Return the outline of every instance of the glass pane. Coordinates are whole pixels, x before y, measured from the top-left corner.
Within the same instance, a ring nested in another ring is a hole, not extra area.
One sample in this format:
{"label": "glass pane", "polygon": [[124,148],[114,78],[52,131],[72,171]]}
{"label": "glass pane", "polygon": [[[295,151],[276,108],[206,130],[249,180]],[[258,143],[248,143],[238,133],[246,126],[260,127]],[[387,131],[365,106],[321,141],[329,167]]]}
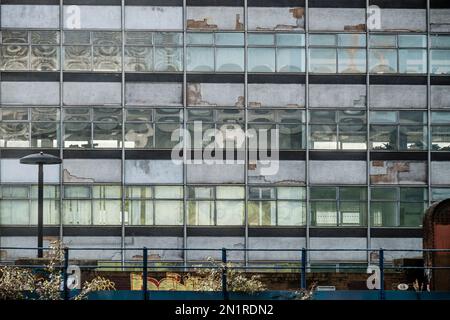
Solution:
{"label": "glass pane", "polygon": [[92,70],[92,48],[89,46],[64,46],[64,70],[68,70],[81,71],[85,70],[88,71]]}
{"label": "glass pane", "polygon": [[285,124],[278,126],[279,130],[279,148],[286,150],[296,150],[303,149],[306,143],[305,140],[304,130],[304,125],[298,124]]}
{"label": "glass pane", "polygon": [[[59,214],[59,206],[60,202],[53,200],[44,200],[43,206],[44,218],[44,225],[56,225],[60,223]],[[34,199],[31,203],[31,219],[30,223],[33,225],[38,225],[38,219],[37,214],[33,214],[38,212],[38,201]]]}
{"label": "glass pane", "polygon": [[366,200],[367,198],[367,189],[364,187],[340,187],[339,190],[339,199],[342,200],[355,200],[353,201]]}
{"label": "glass pane", "polygon": [[31,47],[31,70],[42,71],[54,71],[59,70],[59,47],[46,45],[36,45]]}
{"label": "glass pane", "polygon": [[450,36],[446,35],[434,35],[436,36],[431,36],[431,47],[434,48],[450,48]]}
{"label": "glass pane", "polygon": [[214,188],[212,187],[189,187],[188,190],[188,197],[192,199],[213,199],[214,197]]}
{"label": "glass pane", "polygon": [[450,188],[432,188],[432,200],[435,201],[439,201],[444,200],[450,198]]}
{"label": "glass pane", "polygon": [[63,200],[63,223],[71,225],[92,225],[91,204],[91,200]]}
{"label": "glass pane", "polygon": [[30,217],[29,204],[28,200],[0,200],[0,225],[30,225]]}
{"label": "glass pane", "polygon": [[212,33],[188,33],[187,36],[187,44],[190,45],[212,45],[214,41],[214,34]]}
{"label": "glass pane", "polygon": [[93,198],[106,199],[117,198],[121,198],[121,194],[122,194],[120,186],[110,186],[103,185],[99,186],[93,186],[92,189],[93,194]]}
{"label": "glass pane", "polygon": [[127,121],[138,121],[147,122],[152,121],[153,118],[152,113],[153,109],[144,109],[138,108],[140,109],[127,109],[126,112],[126,117]]}
{"label": "glass pane", "polygon": [[306,204],[302,202],[292,201],[277,201],[277,205],[278,225],[281,226],[300,226],[306,224]]}
{"label": "glass pane", "polygon": [[276,226],[276,201],[248,201],[248,217],[249,225],[266,226]]}
{"label": "glass pane", "polygon": [[158,47],[155,54],[155,63],[154,67],[155,71],[182,71],[183,69],[182,59],[183,60],[182,48]]}
{"label": "glass pane", "polygon": [[148,186],[130,186],[126,187],[126,196],[127,198],[138,199],[152,198],[152,188]]}
{"label": "glass pane", "polygon": [[161,45],[165,46],[170,45],[183,45],[183,38],[182,33],[170,32],[155,32],[154,35],[154,43],[157,45]]}
{"label": "glass pane", "polygon": [[155,225],[183,225],[183,201],[164,201],[158,200],[160,201],[155,201]]}
{"label": "glass pane", "polygon": [[278,46],[304,46],[305,44],[305,35],[303,34],[276,34],[277,43],[275,44]]}
{"label": "glass pane", "polygon": [[426,48],[427,44],[427,36],[425,35],[399,35],[398,38],[399,43],[399,47],[414,48]]}
{"label": "glass pane", "polygon": [[153,70],[153,47],[137,46],[132,47],[128,45],[125,49],[125,71],[138,72],[147,72]]}
{"label": "glass pane", "polygon": [[215,225],[214,216],[214,201],[188,201],[187,205],[188,207],[188,225]]}
{"label": "glass pane", "polygon": [[400,49],[399,52],[399,73],[426,73],[427,57],[426,50],[414,49]]}
{"label": "glass pane", "polygon": [[125,33],[125,44],[130,45],[147,45],[147,46],[152,44],[152,33],[150,32],[131,32],[129,31]]}
{"label": "glass pane", "polygon": [[64,120],[69,121],[90,121],[91,118],[90,113],[90,109],[88,108],[65,108],[64,111]]}
{"label": "glass pane", "polygon": [[200,47],[188,47],[187,50],[187,71],[204,71],[208,72],[210,71],[214,71],[214,48]]}
{"label": "glass pane", "polygon": [[32,121],[59,121],[60,117],[59,116],[59,112],[58,108],[31,108],[31,117]]}
{"label": "glass pane", "polygon": [[371,148],[375,150],[397,150],[397,126],[384,126],[370,125],[370,136]]}
{"label": "glass pane", "polygon": [[133,225],[153,225],[153,201],[147,200],[128,200],[125,204],[126,209],[126,213],[129,217],[128,224]]}
{"label": "glass pane", "polygon": [[13,148],[17,148],[30,147],[30,143],[29,140],[30,136],[29,129],[29,123],[19,123],[5,122],[0,124],[0,147]]}
{"label": "glass pane", "polygon": [[371,188],[371,199],[374,200],[397,200],[399,199],[398,194],[398,189],[394,187],[385,187],[383,188]]}
{"label": "glass pane", "polygon": [[277,72],[305,72],[305,49],[289,48],[278,48],[277,51]]}
{"label": "glass pane", "polygon": [[244,221],[244,201],[216,201],[217,211],[217,225],[243,225]]}
{"label": "glass pane", "polygon": [[28,108],[2,108],[0,111],[2,115],[2,120],[6,121],[15,120],[21,121],[25,121],[29,119]]}
{"label": "glass pane", "polygon": [[248,72],[275,72],[275,48],[248,48]]}
{"label": "glass pane", "polygon": [[394,35],[371,35],[370,37],[370,41],[369,43],[370,47],[396,47],[397,45],[396,40],[396,36]]}
{"label": "glass pane", "polygon": [[[155,136],[155,147],[157,148],[166,149],[170,149],[174,147],[179,141],[179,136],[176,135],[172,136],[175,131],[180,128],[180,124],[166,123],[157,123],[156,125]],[[172,137],[177,140],[173,141],[172,142]]]}
{"label": "glass pane", "polygon": [[353,48],[349,49],[338,49],[338,73],[366,73],[366,51],[363,49],[356,49]]}
{"label": "glass pane", "polygon": [[90,187],[84,186],[65,186],[64,189],[64,197],[67,198],[77,198],[75,199],[82,198],[90,198]]}
{"label": "glass pane", "polygon": [[121,225],[121,200],[93,200],[93,225]]}
{"label": "glass pane", "polygon": [[427,116],[426,112],[420,111],[400,111],[399,114],[399,120],[401,124],[427,124]]}
{"label": "glass pane", "polygon": [[311,202],[311,225],[316,226],[337,226],[338,223],[337,214],[336,202]]}
{"label": "glass pane", "polygon": [[323,200],[324,199],[329,199],[333,200],[337,199],[336,192],[336,188],[334,187],[311,187],[310,190],[310,198],[313,199]]}
{"label": "glass pane", "polygon": [[303,187],[278,187],[277,190],[277,197],[278,199],[291,200],[301,200],[305,199],[305,188]]}
{"label": "glass pane", "polygon": [[42,30],[38,31],[31,31],[31,44],[50,45],[58,45],[59,43],[59,32],[57,31],[47,31]]}
{"label": "glass pane", "polygon": [[385,49],[370,49],[369,54],[369,67],[370,73],[397,73],[397,50]]}
{"label": "glass pane", "polygon": [[154,133],[153,123],[127,123],[125,127],[125,148],[152,148],[154,145],[153,141]]}
{"label": "glass pane", "polygon": [[404,203],[400,202],[400,217],[399,226],[404,227],[417,227],[417,228],[422,226],[423,217],[426,207],[424,203]]}
{"label": "glass pane", "polygon": [[97,122],[99,123],[94,123],[93,128],[93,148],[120,148],[122,144],[122,125],[119,123],[103,123]]}
{"label": "glass pane", "polygon": [[249,193],[248,197],[251,199],[275,199],[275,189],[271,187],[249,187]]}
{"label": "glass pane", "polygon": [[2,198],[4,198],[23,199],[27,199],[29,195],[29,187],[27,186],[9,186],[3,185],[1,188],[2,194],[1,192]]}
{"label": "glass pane", "polygon": [[450,124],[450,112],[432,112],[431,115],[431,123],[434,124]]}
{"label": "glass pane", "polygon": [[28,32],[24,30],[2,30],[2,43],[5,44],[28,44],[29,42],[28,36]]}
{"label": "glass pane", "polygon": [[57,148],[59,145],[58,141],[59,135],[59,124],[50,122],[44,123],[46,122],[38,122],[36,123],[32,123],[31,130],[31,146],[39,148]]}
{"label": "glass pane", "polygon": [[400,126],[399,147],[400,150],[425,150],[427,147],[427,138],[428,140],[427,132],[427,128],[424,126]]}
{"label": "glass pane", "polygon": [[244,48],[216,48],[216,71],[221,72],[244,72]]}
{"label": "glass pane", "polygon": [[91,148],[91,123],[85,122],[87,123],[78,123],[64,123],[64,147],[69,148]]}
{"label": "glass pane", "polygon": [[313,73],[336,73],[336,49],[310,49],[310,71]]}
{"label": "glass pane", "polygon": [[215,35],[216,45],[244,45],[244,33],[216,33]]}
{"label": "glass pane", "polygon": [[122,36],[121,32],[112,32],[98,31],[92,33],[93,45],[108,46],[120,46],[122,43]]}
{"label": "glass pane", "polygon": [[374,111],[370,112],[370,122],[373,123],[396,123],[397,121],[397,113],[394,111]]}
{"label": "glass pane", "polygon": [[121,47],[111,46],[95,46],[93,49],[93,67],[94,71],[121,71]]}
{"label": "glass pane", "polygon": [[335,46],[336,44],[336,37],[335,35],[327,34],[311,34],[309,40],[309,45],[314,46]]}
{"label": "glass pane", "polygon": [[431,50],[431,66],[430,64],[431,73],[436,74],[449,74],[450,72],[450,50]]}
{"label": "glass pane", "polygon": [[155,191],[155,198],[160,199],[179,199],[183,198],[183,187],[181,186],[156,186],[154,187]]}
{"label": "glass pane", "polygon": [[431,128],[432,150],[441,151],[450,151],[450,126],[439,126],[433,125]]}
{"label": "glass pane", "polygon": [[3,45],[1,48],[1,70],[28,70],[29,68],[28,56],[29,56],[29,46],[11,45]]}
{"label": "glass pane", "polygon": [[400,201],[404,201],[421,202],[426,201],[428,198],[428,193],[426,188],[406,188],[402,187],[401,189],[400,187]]}
{"label": "glass pane", "polygon": [[310,129],[311,149],[326,149],[330,150],[337,149],[337,129],[336,125],[330,125],[325,124],[321,125],[310,125]]}
{"label": "glass pane", "polygon": [[87,45],[91,44],[90,36],[90,32],[88,31],[64,31],[64,43],[65,45],[70,44],[80,44]]}
{"label": "glass pane", "polygon": [[347,226],[362,226],[366,225],[367,208],[367,204],[364,202],[340,202],[339,208],[340,212],[340,225]]}
{"label": "glass pane", "polygon": [[248,44],[249,46],[254,45],[264,45],[273,46],[275,41],[274,38],[274,34],[248,34]]}
{"label": "glass pane", "polygon": [[365,34],[338,34],[338,46],[343,47],[365,47],[366,45],[366,38]]}
{"label": "glass pane", "polygon": [[217,186],[216,189],[216,198],[219,199],[243,199],[245,196],[245,189],[242,187],[222,186]]}
{"label": "glass pane", "polygon": [[370,210],[371,214],[371,226],[376,227],[393,227],[398,226],[398,219],[397,202],[371,202],[371,206]]}

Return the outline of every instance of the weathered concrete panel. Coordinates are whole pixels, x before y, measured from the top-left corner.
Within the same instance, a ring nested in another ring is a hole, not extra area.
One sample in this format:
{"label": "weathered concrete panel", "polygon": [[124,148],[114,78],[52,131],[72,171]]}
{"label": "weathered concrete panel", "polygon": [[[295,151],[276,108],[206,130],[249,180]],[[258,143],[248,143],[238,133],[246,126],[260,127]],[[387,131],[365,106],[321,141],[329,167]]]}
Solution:
{"label": "weathered concrete panel", "polygon": [[311,183],[316,184],[366,184],[366,161],[322,161],[312,160],[310,163],[310,171],[309,171]]}
{"label": "weathered concrete panel", "polygon": [[[1,175],[1,183],[37,183],[38,179],[38,170],[37,166],[20,164],[20,159],[2,159],[0,163]],[[60,172],[59,165],[49,165],[44,167],[44,183],[59,183]]]}
{"label": "weathered concrete panel", "polygon": [[[405,249],[407,250],[422,249],[422,238],[372,238],[370,247],[375,250],[377,250],[381,248],[386,249]],[[389,262],[394,259],[405,258],[414,258],[412,257],[422,258],[422,252],[407,252],[403,251],[396,252],[392,251],[385,254],[385,260]]]}
{"label": "weathered concrete panel", "polygon": [[[25,237],[8,236],[4,237],[0,237],[0,247],[14,247],[37,248],[37,237]],[[6,260],[10,260],[24,258],[36,257],[37,252],[36,250],[12,249],[2,249],[0,252],[1,258]],[[48,247],[50,242],[54,240],[49,237],[45,237],[43,245],[44,247]]]}
{"label": "weathered concrete panel", "polygon": [[331,31],[365,31],[366,26],[365,9],[355,8],[309,8],[309,26],[310,30]]}
{"label": "weathered concrete panel", "polygon": [[431,86],[431,108],[450,108],[450,86],[443,86],[433,85],[435,86]]}
{"label": "weathered concrete panel", "polygon": [[[248,175],[249,183],[262,184],[284,184],[282,185],[291,184],[301,184],[305,183],[305,161],[279,161],[278,164],[279,169],[277,173],[273,175],[265,175],[261,173],[261,168],[267,168],[271,165],[260,162],[262,161],[258,161],[258,163],[248,165]],[[271,167],[275,168],[277,166],[275,164]]]}
{"label": "weathered concrete panel", "polygon": [[212,165],[200,164],[187,164],[187,182],[190,183],[244,183],[244,169],[245,169],[243,164],[216,164]]}
{"label": "weathered concrete panel", "polygon": [[[64,26],[68,29],[121,29],[121,6],[102,6],[84,5],[74,6],[70,6],[64,6]],[[76,17],[79,13],[79,25],[76,21]]]}
{"label": "weathered concrete panel", "polygon": [[65,183],[85,183],[120,182],[121,180],[121,160],[105,159],[66,159],[63,163],[63,179]]}
{"label": "weathered concrete panel", "polygon": [[59,28],[59,6],[55,5],[1,5],[1,28],[48,28],[55,29]]}
{"label": "weathered concrete panel", "polygon": [[305,19],[305,11],[303,7],[248,7],[248,26],[249,30],[297,30],[304,29]]}
{"label": "weathered concrete panel", "polygon": [[211,7],[189,6],[187,9],[187,29],[220,30],[244,30],[244,11],[242,7]]}
{"label": "weathered concrete panel", "polygon": [[450,9],[431,9],[430,12],[430,28],[432,32],[450,32]]}
{"label": "weathered concrete panel", "polygon": [[279,237],[275,238],[271,237],[250,237],[248,241],[248,247],[251,249],[295,249],[300,251],[266,251],[253,251],[249,252],[249,261],[258,261],[265,260],[263,261],[278,260],[293,260],[298,261],[300,256],[300,252],[301,248],[305,247],[306,243],[304,238]]}
{"label": "weathered concrete panel", "polygon": [[183,166],[175,164],[170,160],[125,160],[125,183],[128,184],[155,183],[183,183]]}
{"label": "weathered concrete panel", "polygon": [[[221,248],[236,249],[244,249],[244,237],[187,237],[187,248],[198,248],[219,249],[217,250],[205,251],[201,250],[197,251],[188,251],[188,260],[205,260],[209,257],[213,258],[217,261],[221,261]],[[242,251],[229,251],[227,254],[227,258],[230,260],[244,260],[244,255]]]}
{"label": "weathered concrete panel", "polygon": [[450,184],[450,162],[446,161],[435,161],[431,162],[431,184],[435,185],[442,184],[442,185],[446,185]]}
{"label": "weathered concrete panel", "polygon": [[187,104],[190,106],[206,106],[210,107],[221,106],[234,106],[240,108],[244,108],[244,85],[242,84],[229,83],[225,84],[219,83],[188,83],[187,88]]}
{"label": "weathered concrete panel", "polygon": [[[183,239],[180,237],[135,237],[128,237],[128,235],[125,239],[125,246],[131,248],[143,248],[144,246],[148,248],[182,248],[183,246]],[[149,260],[153,260],[156,262],[159,260],[183,260],[183,251],[167,250],[149,250],[148,251]],[[137,250],[129,250],[125,251],[126,255],[126,259],[142,261],[142,249]]]}
{"label": "weathered concrete panel", "polygon": [[370,180],[371,184],[427,184],[427,165],[425,161],[402,161],[390,160],[386,161],[380,160],[370,161]]}
{"label": "weathered concrete panel", "polygon": [[64,94],[63,99],[64,105],[95,105],[99,106],[106,105],[121,105],[121,83],[109,82],[64,82]]}
{"label": "weathered concrete panel", "polygon": [[1,104],[39,105],[59,105],[59,82],[1,82]]}
{"label": "weathered concrete panel", "polygon": [[381,14],[381,28],[378,29],[372,28],[372,30],[394,31],[426,31],[426,9],[381,9],[380,16]]}
{"label": "weathered concrete panel", "polygon": [[[333,238],[316,238],[312,237],[314,238],[310,238],[310,248],[315,249],[366,249],[367,245],[367,241],[366,238],[349,238],[345,237]],[[319,261],[330,261],[334,262],[355,261],[363,261],[367,260],[367,256],[366,252],[358,251],[346,251],[342,252],[330,250],[331,251],[314,252],[310,252],[310,258],[312,263]]]}
{"label": "weathered concrete panel", "polygon": [[161,106],[178,106],[182,105],[183,97],[182,89],[183,85],[180,83],[141,83],[131,82],[126,84],[126,104],[129,105]]}
{"label": "weathered concrete panel", "polygon": [[145,30],[143,29],[158,30],[183,30],[182,12],[183,7],[154,6],[125,6],[125,25],[127,29],[138,29]]}
{"label": "weathered concrete panel", "polygon": [[252,83],[248,85],[248,101],[249,107],[305,107],[305,86],[302,84],[258,84]]}
{"label": "weathered concrete panel", "polygon": [[71,259],[91,259],[96,260],[100,259],[105,260],[121,260],[121,250],[100,250],[100,248],[109,248],[113,249],[120,248],[121,244],[121,237],[100,237],[96,236],[82,237],[71,237],[64,237],[63,242],[70,248],[99,248],[99,250],[74,250],[70,251],[70,255]]}
{"label": "weathered concrete panel", "polygon": [[418,85],[370,85],[370,100],[371,108],[427,108],[427,90],[426,86]]}
{"label": "weathered concrete panel", "polygon": [[316,108],[351,108],[358,107],[365,108],[366,104],[366,85],[351,85],[311,84],[309,86],[310,108]]}

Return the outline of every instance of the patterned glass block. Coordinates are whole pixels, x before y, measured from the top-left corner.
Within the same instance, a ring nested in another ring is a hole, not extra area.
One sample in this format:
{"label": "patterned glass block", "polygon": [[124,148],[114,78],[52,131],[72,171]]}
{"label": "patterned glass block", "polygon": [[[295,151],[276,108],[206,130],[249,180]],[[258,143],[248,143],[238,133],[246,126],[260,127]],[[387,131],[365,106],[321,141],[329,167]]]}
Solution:
{"label": "patterned glass block", "polygon": [[87,45],[91,44],[90,37],[91,39],[90,32],[88,31],[67,31],[65,32],[64,33],[64,44],[72,44],[83,45]]}
{"label": "patterned glass block", "polygon": [[182,71],[182,48],[157,48],[155,56],[155,71]]}
{"label": "patterned glass block", "polygon": [[59,44],[59,32],[57,31],[31,31],[31,44],[48,45],[55,45]]}
{"label": "patterned glass block", "polygon": [[59,47],[54,46],[42,45],[32,46],[31,55],[31,69],[39,71],[54,71],[59,69]]}
{"label": "patterned glass block", "polygon": [[153,47],[135,46],[132,47],[130,46],[125,48],[125,71],[139,71],[144,72],[153,70]]}
{"label": "patterned glass block", "polygon": [[181,33],[167,32],[155,32],[154,35],[154,41],[155,45],[181,45],[183,44],[182,39],[182,35]]}
{"label": "patterned glass block", "polygon": [[81,71],[86,70],[88,71],[92,69],[92,48],[89,46],[64,46],[64,70],[72,70]]}
{"label": "patterned glass block", "polygon": [[121,47],[107,46],[96,46],[93,50],[93,57],[94,71],[121,71]]}
{"label": "patterned glass block", "polygon": [[5,44],[28,44],[28,33],[27,31],[7,30],[3,30],[2,33],[2,43]]}
{"label": "patterned glass block", "polygon": [[150,32],[126,32],[125,37],[125,43],[128,45],[151,45],[152,43],[152,33]]}
{"label": "patterned glass block", "polygon": [[29,46],[11,45],[4,45],[1,49],[1,70],[28,70],[29,66]]}
{"label": "patterned glass block", "polygon": [[93,45],[110,46],[121,46],[122,43],[121,38],[121,33],[119,32],[93,32],[92,35],[93,41]]}

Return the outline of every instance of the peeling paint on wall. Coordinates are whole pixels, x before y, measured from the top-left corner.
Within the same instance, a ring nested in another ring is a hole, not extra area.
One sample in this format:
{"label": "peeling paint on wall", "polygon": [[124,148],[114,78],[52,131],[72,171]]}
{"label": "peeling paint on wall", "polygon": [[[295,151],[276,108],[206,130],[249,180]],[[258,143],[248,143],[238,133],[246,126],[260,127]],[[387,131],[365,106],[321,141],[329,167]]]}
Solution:
{"label": "peeling paint on wall", "polygon": [[373,184],[426,184],[426,163],[422,161],[392,161],[377,160],[371,161],[370,168],[370,182]]}
{"label": "peeling paint on wall", "polygon": [[302,7],[290,7],[286,8],[272,7],[248,7],[249,30],[299,30],[304,29],[305,21],[304,15],[306,10]]}
{"label": "peeling paint on wall", "polygon": [[207,107],[224,106],[234,106],[238,108],[244,108],[244,88],[243,84],[231,84],[209,83],[188,83],[187,88],[187,104],[190,106],[203,106]]}

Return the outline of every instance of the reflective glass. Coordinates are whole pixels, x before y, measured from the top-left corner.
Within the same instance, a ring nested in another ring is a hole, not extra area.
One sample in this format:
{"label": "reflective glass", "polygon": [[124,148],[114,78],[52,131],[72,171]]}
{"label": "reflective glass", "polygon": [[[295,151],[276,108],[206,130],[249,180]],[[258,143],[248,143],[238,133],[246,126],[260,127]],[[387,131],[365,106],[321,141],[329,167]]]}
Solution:
{"label": "reflective glass", "polygon": [[248,72],[275,72],[275,48],[248,48]]}

